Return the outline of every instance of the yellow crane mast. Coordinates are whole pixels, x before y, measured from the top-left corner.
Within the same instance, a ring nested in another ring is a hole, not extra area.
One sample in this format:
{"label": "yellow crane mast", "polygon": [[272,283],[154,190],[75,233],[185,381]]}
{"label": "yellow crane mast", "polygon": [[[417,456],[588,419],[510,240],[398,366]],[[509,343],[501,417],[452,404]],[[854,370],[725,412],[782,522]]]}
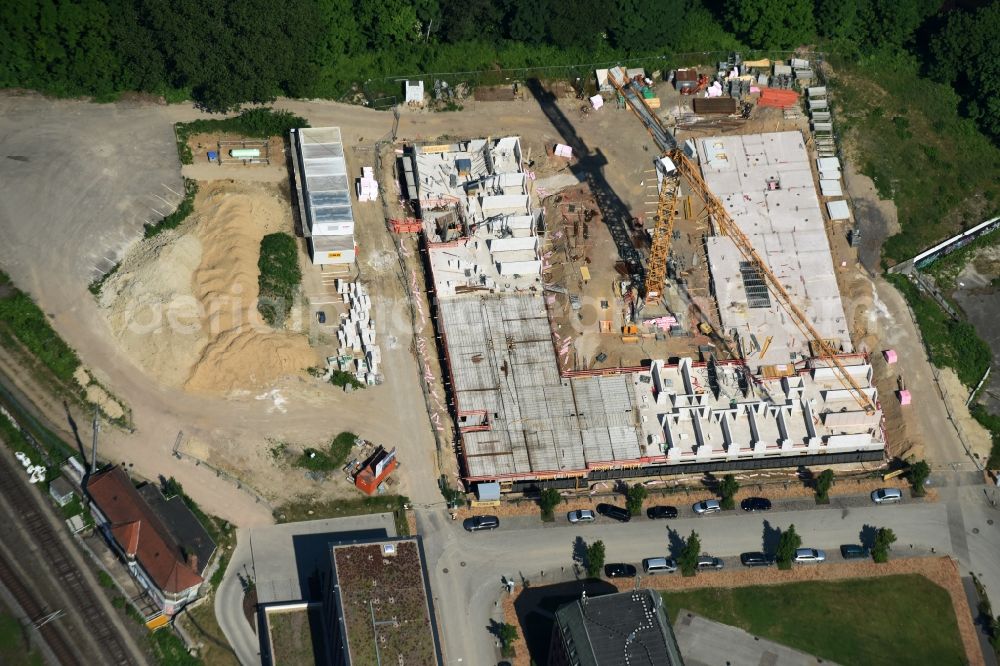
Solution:
{"label": "yellow crane mast", "polygon": [[731,217],[720,200],[710,191],[698,168],[684,153],[642,97],[640,85],[629,77],[623,67],[609,69],[608,80],[627,103],[646,128],[668,161],[659,197],[657,217],[646,275],[646,296],[649,303],[651,292],[657,301],[662,292],[676,208],[679,181],[682,176],[692,191],[703,203],[718,232],[730,238],[744,259],[759,270],[771,292],[789,315],[799,330],[811,341],[820,358],[832,364],[842,385],[850,391],[860,407],[870,414],[875,412],[876,406],[865,390],[859,385],[838,357],[837,353],[815,328],[779,280],[770,270],[748,238]]}

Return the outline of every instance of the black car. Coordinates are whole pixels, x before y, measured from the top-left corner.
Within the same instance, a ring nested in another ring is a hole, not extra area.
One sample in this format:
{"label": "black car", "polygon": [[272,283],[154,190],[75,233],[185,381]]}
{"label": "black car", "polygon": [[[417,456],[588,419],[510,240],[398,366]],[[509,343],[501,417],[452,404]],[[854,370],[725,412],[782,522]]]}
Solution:
{"label": "black car", "polygon": [[597,511],[602,515],[612,518],[621,522],[629,522],[631,518],[631,514],[626,509],[613,505],[601,503],[597,507]]}
{"label": "black car", "polygon": [[846,544],[840,546],[840,550],[841,554],[844,559],[865,559],[869,557],[869,551],[864,546],[856,544]]}
{"label": "black car", "polygon": [[498,517],[490,515],[484,515],[480,516],[474,516],[467,519],[462,523],[465,530],[470,532],[484,530],[492,530],[499,527],[500,522]]}
{"label": "black car", "polygon": [[677,518],[678,514],[677,508],[672,506],[652,506],[647,511],[647,517],[650,519],[672,519]]}
{"label": "black car", "polygon": [[745,552],[740,555],[741,564],[747,567],[751,567],[770,566],[774,564],[774,559],[762,552]]}
{"label": "black car", "polygon": [[755,512],[771,510],[772,504],[770,500],[760,497],[750,497],[741,501],[741,509],[747,512]]}
{"label": "black car", "polygon": [[611,563],[605,565],[604,570],[605,576],[609,578],[628,577],[635,577],[637,572],[636,567],[630,564],[624,563]]}

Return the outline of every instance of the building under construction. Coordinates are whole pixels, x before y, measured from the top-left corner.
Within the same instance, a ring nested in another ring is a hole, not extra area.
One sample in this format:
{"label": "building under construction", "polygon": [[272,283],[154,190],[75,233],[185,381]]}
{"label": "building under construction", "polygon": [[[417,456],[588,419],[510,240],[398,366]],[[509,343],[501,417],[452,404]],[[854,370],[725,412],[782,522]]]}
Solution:
{"label": "building under construction", "polygon": [[[469,168],[467,153],[473,147],[484,155],[499,144],[485,141],[442,147],[412,150],[408,196],[420,203],[427,243],[427,261],[436,299],[435,323],[440,336],[451,408],[460,433],[459,454],[463,477],[468,483],[499,482],[505,491],[520,491],[539,486],[573,487],[604,479],[881,461],[885,448],[881,411],[868,358],[852,352],[825,238],[819,239],[824,224],[807,162],[803,162],[791,135],[761,140],[758,172],[744,158],[747,144],[704,138],[698,148],[715,173],[735,218],[759,226],[757,241],[772,250],[764,260],[782,264],[781,279],[799,282],[792,295],[818,307],[823,334],[835,340],[844,370],[875,409],[866,409],[829,360],[811,360],[807,341],[789,335],[792,325],[757,290],[751,273],[744,277],[735,252],[709,250],[710,267],[725,328],[744,345],[742,360],[655,360],[629,367],[582,370],[565,368],[559,361],[573,341],[558,335],[546,306],[544,245],[527,188],[515,210],[484,215],[482,186],[469,187],[470,182],[517,182],[516,176],[497,177],[484,156],[481,173]],[[828,278],[816,278],[802,267],[817,258],[795,256],[799,245],[807,251],[825,252]],[[767,170],[780,165],[776,186],[769,190]],[[506,173],[520,173],[520,163],[509,162]],[[739,282],[730,286],[733,265]]]}

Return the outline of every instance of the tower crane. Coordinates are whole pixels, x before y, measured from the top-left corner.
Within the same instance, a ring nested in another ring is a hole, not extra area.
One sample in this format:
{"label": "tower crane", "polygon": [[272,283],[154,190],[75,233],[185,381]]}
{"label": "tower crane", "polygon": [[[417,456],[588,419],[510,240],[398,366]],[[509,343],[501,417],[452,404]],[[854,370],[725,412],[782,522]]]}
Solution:
{"label": "tower crane", "polygon": [[608,80],[643,124],[661,151],[662,156],[659,163],[663,179],[660,190],[645,285],[647,303],[659,302],[665,282],[666,265],[676,213],[677,202],[681,177],[702,202],[720,234],[729,237],[744,259],[757,269],[763,277],[768,289],[805,337],[811,341],[820,358],[832,365],[841,384],[849,390],[860,407],[869,415],[877,411],[874,402],[857,382],[837,356],[837,351],[824,339],[778,279],[770,270],[748,238],[731,217],[722,202],[710,191],[697,166],[686,155],[643,98],[640,83],[629,78],[625,69],[621,66],[609,69]]}

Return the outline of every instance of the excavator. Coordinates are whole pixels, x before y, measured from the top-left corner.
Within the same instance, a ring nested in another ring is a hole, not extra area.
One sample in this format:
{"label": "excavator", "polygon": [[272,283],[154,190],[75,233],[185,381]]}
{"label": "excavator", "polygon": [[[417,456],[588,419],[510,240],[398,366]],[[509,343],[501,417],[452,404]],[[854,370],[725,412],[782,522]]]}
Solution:
{"label": "excavator", "polygon": [[849,391],[862,409],[869,414],[875,413],[876,405],[853,377],[839,358],[836,350],[819,333],[779,280],[768,267],[747,236],[732,219],[722,202],[711,192],[701,175],[699,168],[678,145],[673,135],[668,131],[643,98],[640,86],[628,77],[625,69],[619,66],[608,70],[608,80],[646,128],[661,152],[657,167],[662,177],[645,281],[645,299],[647,304],[656,304],[662,299],[666,278],[666,265],[677,211],[680,183],[683,179],[694,195],[700,199],[719,233],[730,238],[745,261],[756,267],[776,301],[783,307],[797,327],[808,340],[816,356],[834,368],[839,381]]}

